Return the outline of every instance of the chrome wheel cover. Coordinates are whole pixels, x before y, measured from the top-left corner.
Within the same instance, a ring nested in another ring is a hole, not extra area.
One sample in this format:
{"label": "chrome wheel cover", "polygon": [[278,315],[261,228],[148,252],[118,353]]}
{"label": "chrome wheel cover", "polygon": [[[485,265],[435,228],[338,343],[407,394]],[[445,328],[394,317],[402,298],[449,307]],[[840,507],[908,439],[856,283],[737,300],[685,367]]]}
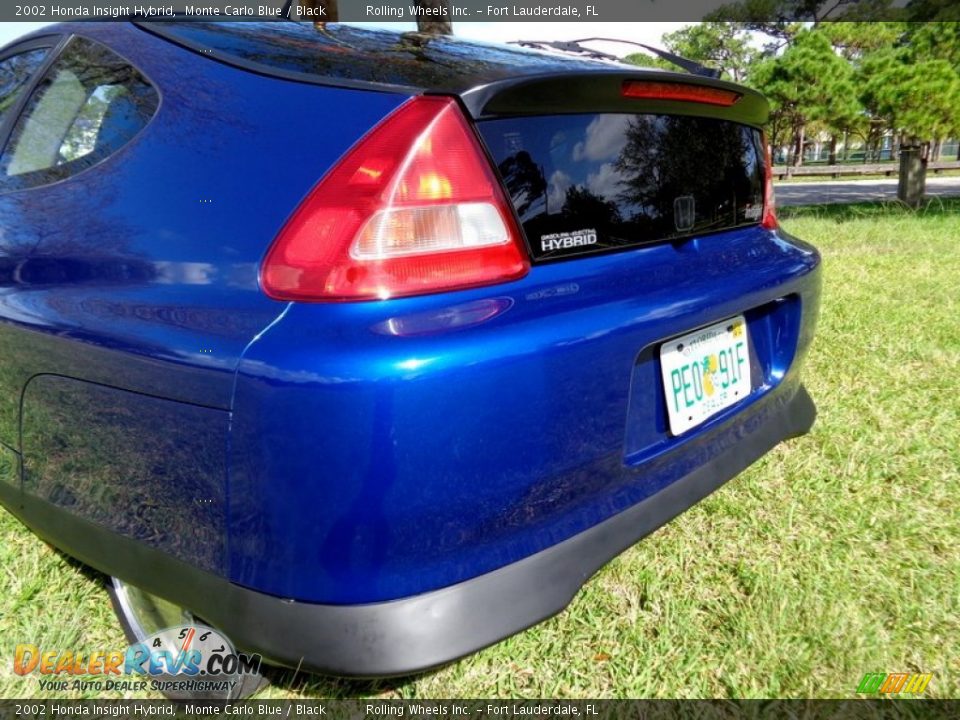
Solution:
{"label": "chrome wheel cover", "polygon": [[195,618],[191,612],[182,607],[151,594],[114,577],[112,582],[120,608],[137,641],[141,642],[161,631],[174,626],[195,623]]}

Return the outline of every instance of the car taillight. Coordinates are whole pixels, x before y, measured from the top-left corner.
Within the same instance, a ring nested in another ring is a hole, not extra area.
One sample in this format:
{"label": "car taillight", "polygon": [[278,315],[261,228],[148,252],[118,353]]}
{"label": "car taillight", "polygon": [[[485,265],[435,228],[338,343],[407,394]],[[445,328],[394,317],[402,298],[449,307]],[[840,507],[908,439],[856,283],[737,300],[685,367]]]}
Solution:
{"label": "car taillight", "polygon": [[761,139],[765,149],[765,166],[764,205],[761,226],[768,229],[776,229],[778,226],[775,203],[775,194],[773,184],[773,168],[771,146],[767,143],[765,135]]}
{"label": "car taillight", "polygon": [[622,86],[622,95],[627,98],[693,102],[730,107],[742,97],[741,93],[721,88],[676,82],[625,80]]}
{"label": "car taillight", "polygon": [[261,283],[265,292],[274,299],[312,301],[382,299],[487,285],[522,277],[530,267],[506,198],[473,131],[454,99],[421,95],[406,102],[361,139],[315,187],[280,232],[261,267]]}

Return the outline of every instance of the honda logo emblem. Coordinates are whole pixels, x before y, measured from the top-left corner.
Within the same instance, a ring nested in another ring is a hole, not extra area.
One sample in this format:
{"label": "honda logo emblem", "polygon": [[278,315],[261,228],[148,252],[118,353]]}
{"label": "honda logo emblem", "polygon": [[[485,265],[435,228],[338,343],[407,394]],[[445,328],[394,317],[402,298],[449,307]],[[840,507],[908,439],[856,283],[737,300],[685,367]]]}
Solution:
{"label": "honda logo emblem", "polygon": [[691,230],[695,223],[695,198],[690,194],[685,196],[677,197],[674,201],[674,222],[677,230],[682,232]]}

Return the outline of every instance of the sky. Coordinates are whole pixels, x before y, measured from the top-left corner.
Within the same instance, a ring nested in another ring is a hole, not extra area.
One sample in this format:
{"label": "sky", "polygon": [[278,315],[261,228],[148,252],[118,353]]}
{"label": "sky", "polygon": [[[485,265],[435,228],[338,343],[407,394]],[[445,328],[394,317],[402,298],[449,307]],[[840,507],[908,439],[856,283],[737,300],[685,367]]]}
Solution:
{"label": "sky", "polygon": [[[460,23],[454,22],[454,34],[460,37],[491,42],[505,42],[513,40],[572,40],[587,37],[610,37],[662,47],[660,40],[662,35],[690,24],[681,22],[646,23],[578,22],[476,22]],[[20,36],[51,23],[25,22],[0,22],[0,48]],[[597,42],[590,43],[590,47],[612,54],[620,56],[642,51],[637,48],[624,45]],[[365,27],[382,27],[402,31],[414,29],[415,23],[349,23]]]}

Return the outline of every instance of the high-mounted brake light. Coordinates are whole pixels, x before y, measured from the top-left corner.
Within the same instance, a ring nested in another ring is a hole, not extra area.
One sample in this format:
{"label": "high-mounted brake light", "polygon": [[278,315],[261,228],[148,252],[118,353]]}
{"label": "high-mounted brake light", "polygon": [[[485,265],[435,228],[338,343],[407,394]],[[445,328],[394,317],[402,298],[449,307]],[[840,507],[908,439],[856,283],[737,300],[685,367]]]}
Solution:
{"label": "high-mounted brake light", "polygon": [[701,85],[673,82],[630,80],[624,80],[622,87],[622,95],[627,98],[680,101],[701,103],[720,106],[731,106],[743,96],[739,93],[731,90]]}
{"label": "high-mounted brake light", "polygon": [[765,165],[764,172],[765,176],[764,189],[764,207],[761,222],[761,226],[768,229],[776,229],[778,226],[778,220],[776,215],[775,198],[775,194],[773,184],[773,167],[771,147],[767,142],[765,135],[761,135],[761,141],[765,149]]}
{"label": "high-mounted brake light", "polygon": [[530,268],[506,198],[473,131],[453,98],[421,96],[407,101],[358,142],[316,186],[280,232],[261,267],[261,284],[267,294],[274,299],[313,301],[382,299],[492,284],[522,277]]}

